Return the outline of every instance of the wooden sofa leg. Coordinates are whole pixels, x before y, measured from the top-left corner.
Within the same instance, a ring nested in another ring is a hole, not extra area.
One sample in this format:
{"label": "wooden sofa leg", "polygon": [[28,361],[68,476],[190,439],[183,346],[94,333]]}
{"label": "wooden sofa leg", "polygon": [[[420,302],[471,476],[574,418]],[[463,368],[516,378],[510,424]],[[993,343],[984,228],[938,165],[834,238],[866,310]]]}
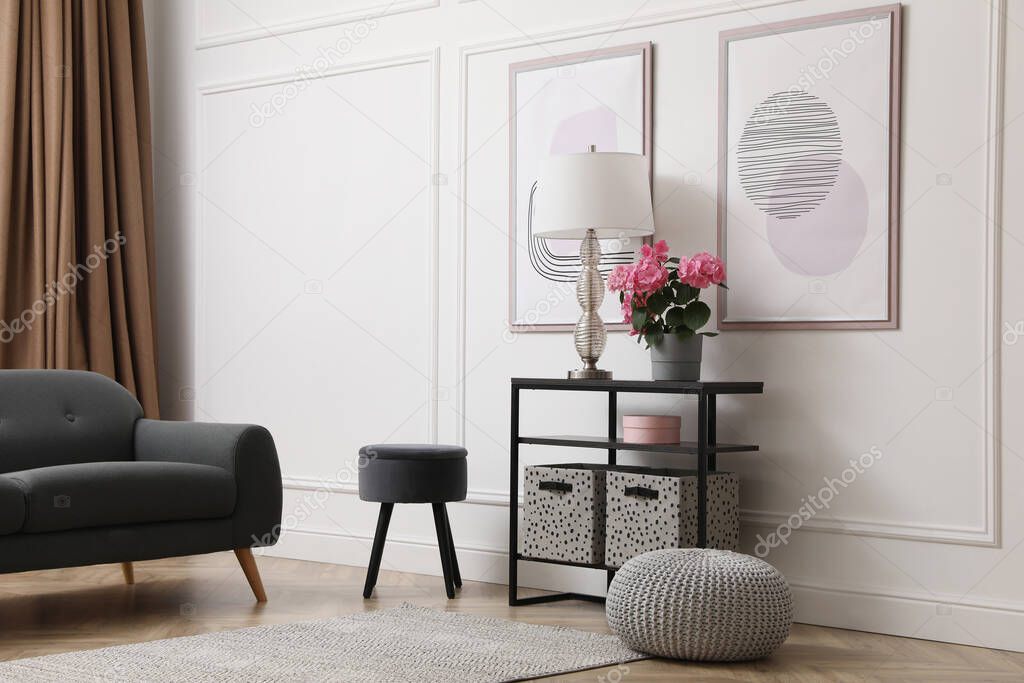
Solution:
{"label": "wooden sofa leg", "polygon": [[135,584],[134,572],[133,563],[129,562],[123,562],[121,565],[124,578],[126,584],[131,585]]}
{"label": "wooden sofa leg", "polygon": [[234,551],[243,572],[258,602],[263,603],[267,602],[267,597],[264,588],[251,548],[239,548]]}

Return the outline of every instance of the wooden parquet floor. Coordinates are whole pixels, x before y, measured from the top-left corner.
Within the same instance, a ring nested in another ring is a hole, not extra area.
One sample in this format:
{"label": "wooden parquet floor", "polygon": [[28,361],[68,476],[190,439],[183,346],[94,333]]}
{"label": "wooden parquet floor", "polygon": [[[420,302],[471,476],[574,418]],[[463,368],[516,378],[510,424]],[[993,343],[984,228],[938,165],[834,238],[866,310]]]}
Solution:
{"label": "wooden parquet floor", "polygon": [[[360,597],[365,569],[259,556],[258,560],[270,602],[258,606],[232,553],[139,563],[135,567],[136,586],[125,586],[119,565],[112,565],[0,576],[0,661],[258,625],[317,619],[409,603],[443,609],[607,633],[602,606],[572,602],[513,608],[507,607],[505,586],[467,581],[456,600],[446,601],[439,577],[381,571],[375,598],[365,601]],[[796,625],[788,642],[771,660],[737,665],[704,665],[654,660],[563,676],[557,680],[621,683],[648,681],[783,681],[787,682],[938,681],[1024,681],[1024,654],[803,625]]]}

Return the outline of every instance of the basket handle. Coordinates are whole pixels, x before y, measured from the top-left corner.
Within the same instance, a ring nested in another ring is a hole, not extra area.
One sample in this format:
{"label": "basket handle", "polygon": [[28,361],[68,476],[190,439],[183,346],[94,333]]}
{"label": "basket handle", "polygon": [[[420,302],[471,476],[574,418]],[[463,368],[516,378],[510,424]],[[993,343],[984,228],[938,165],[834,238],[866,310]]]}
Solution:
{"label": "basket handle", "polygon": [[659,496],[659,491],[649,488],[638,486],[625,487],[624,494],[627,496],[653,499],[657,499]]}
{"label": "basket handle", "polygon": [[572,484],[556,481],[541,481],[539,484],[539,490],[550,490],[560,492],[571,492],[573,488]]}

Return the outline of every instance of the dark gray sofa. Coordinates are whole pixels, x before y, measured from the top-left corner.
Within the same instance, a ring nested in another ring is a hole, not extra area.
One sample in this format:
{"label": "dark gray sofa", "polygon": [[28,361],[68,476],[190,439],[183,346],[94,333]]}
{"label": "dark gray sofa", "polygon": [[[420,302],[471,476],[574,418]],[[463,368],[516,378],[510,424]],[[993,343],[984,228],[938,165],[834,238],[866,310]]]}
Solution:
{"label": "dark gray sofa", "polygon": [[133,582],[132,561],[234,550],[258,600],[266,599],[250,548],[275,544],[279,536],[282,506],[281,476],[275,445],[269,431],[259,426],[144,420],[139,402],[119,384],[97,373],[53,370],[0,370],[0,573],[122,562],[126,581]]}

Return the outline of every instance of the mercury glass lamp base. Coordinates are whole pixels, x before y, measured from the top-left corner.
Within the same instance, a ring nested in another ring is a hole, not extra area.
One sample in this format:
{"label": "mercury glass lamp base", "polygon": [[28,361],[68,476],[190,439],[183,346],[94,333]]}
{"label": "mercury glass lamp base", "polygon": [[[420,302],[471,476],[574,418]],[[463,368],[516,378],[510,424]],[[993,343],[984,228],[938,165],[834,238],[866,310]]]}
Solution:
{"label": "mercury glass lamp base", "polygon": [[612,371],[600,369],[583,369],[570,370],[567,374],[568,379],[612,379]]}

